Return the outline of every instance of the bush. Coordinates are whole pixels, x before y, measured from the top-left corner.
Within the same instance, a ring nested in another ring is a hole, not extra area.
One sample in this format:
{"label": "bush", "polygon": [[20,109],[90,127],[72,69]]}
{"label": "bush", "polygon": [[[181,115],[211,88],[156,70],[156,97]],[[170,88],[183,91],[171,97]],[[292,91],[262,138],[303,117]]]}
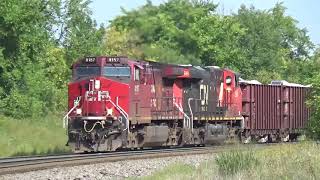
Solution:
{"label": "bush", "polygon": [[320,74],[315,74],[314,77],[309,80],[309,83],[312,84],[311,93],[308,102],[308,104],[311,109],[312,113],[311,112],[311,117],[308,123],[308,134],[311,138],[318,139],[319,141],[320,137],[320,105],[319,107],[320,101]]}
{"label": "bush", "polygon": [[232,152],[227,152],[217,156],[216,160],[217,166],[218,164],[219,172],[223,175],[233,175],[242,170],[246,170],[259,164],[258,159],[255,157],[253,152],[252,151],[246,152],[234,151],[230,151]]}
{"label": "bush", "polygon": [[66,86],[59,85],[53,81],[51,77],[47,77],[47,73],[43,69],[43,65],[40,66],[39,64],[35,65],[26,63],[24,67],[24,71],[23,76],[17,83],[6,95],[2,100],[0,96],[0,114],[20,119],[32,117],[41,117],[45,116],[49,113],[54,112],[60,112],[65,110],[67,102],[66,93]]}

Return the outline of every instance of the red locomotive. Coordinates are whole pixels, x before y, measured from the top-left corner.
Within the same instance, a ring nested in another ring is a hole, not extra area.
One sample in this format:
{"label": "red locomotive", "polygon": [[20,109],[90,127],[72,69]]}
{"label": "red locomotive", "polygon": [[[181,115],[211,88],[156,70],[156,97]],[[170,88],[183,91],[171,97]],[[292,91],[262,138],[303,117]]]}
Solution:
{"label": "red locomotive", "polygon": [[[291,133],[298,133],[287,127],[279,128],[271,126],[262,127],[253,125],[247,122],[256,121],[253,114],[257,113],[255,98],[248,95],[248,89],[250,85],[244,84],[240,86],[239,75],[230,70],[212,66],[203,67],[197,66],[164,64],[155,62],[131,60],[125,57],[111,57],[102,56],[98,57],[88,57],[80,60],[73,65],[73,79],[69,84],[68,95],[69,111],[63,120],[68,127],[68,143],[74,151],[111,151],[122,148],[134,148],[164,146],[202,145],[221,142],[228,138],[242,136],[246,142],[253,136],[257,136],[261,138],[286,137]],[[281,101],[279,107],[279,114],[275,113],[273,120],[285,116],[281,114],[283,105],[286,111],[290,110],[290,101],[286,105]],[[304,95],[298,103],[304,104]],[[305,120],[301,120],[301,127],[303,127]],[[301,114],[306,111],[303,106]],[[302,115],[298,118],[308,118]],[[252,89],[249,93],[256,93]],[[287,116],[291,117],[290,111]],[[273,86],[279,88],[284,86]],[[242,95],[244,90],[245,96]]]}

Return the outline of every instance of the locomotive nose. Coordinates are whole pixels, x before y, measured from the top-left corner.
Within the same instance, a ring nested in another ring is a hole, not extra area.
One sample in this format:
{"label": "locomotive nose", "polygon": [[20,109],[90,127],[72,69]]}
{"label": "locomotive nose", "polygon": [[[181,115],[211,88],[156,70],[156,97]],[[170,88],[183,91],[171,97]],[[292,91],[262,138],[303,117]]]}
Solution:
{"label": "locomotive nose", "polygon": [[89,79],[85,84],[84,98],[83,107],[83,115],[88,116],[92,115],[95,116],[104,116],[106,112],[106,101],[110,98],[109,93],[109,91],[102,90],[102,83],[100,79]]}

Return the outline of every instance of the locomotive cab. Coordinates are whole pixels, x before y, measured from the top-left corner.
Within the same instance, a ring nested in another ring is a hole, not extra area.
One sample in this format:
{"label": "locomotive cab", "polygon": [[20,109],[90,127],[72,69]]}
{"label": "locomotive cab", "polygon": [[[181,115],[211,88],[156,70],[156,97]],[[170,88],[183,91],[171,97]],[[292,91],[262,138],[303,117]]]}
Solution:
{"label": "locomotive cab", "polygon": [[[69,109],[71,109],[74,104],[73,103],[75,99],[81,99],[79,104],[76,109],[71,115],[75,115],[82,116],[82,120],[89,116],[92,120],[94,117],[101,118],[101,116],[112,115],[116,116],[117,114],[108,113],[108,109],[112,108],[105,101],[111,101],[128,96],[127,92],[124,90],[128,89],[128,84],[130,80],[131,74],[129,65],[125,63],[125,61],[118,57],[116,58],[108,58],[104,57],[100,58],[94,58],[90,57],[80,61],[73,66],[73,81],[69,85]],[[115,88],[123,90],[124,91],[114,91]],[[125,105],[124,103],[121,104]]]}

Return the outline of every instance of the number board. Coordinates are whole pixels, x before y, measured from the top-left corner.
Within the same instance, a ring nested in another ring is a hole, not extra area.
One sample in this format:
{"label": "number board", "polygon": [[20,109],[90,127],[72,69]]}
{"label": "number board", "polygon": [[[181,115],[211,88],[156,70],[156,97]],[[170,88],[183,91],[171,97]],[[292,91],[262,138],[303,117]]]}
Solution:
{"label": "number board", "polygon": [[106,62],[109,63],[120,63],[120,57],[111,57],[107,58]]}
{"label": "number board", "polygon": [[86,57],[84,61],[86,63],[96,63],[96,58],[94,57]]}

